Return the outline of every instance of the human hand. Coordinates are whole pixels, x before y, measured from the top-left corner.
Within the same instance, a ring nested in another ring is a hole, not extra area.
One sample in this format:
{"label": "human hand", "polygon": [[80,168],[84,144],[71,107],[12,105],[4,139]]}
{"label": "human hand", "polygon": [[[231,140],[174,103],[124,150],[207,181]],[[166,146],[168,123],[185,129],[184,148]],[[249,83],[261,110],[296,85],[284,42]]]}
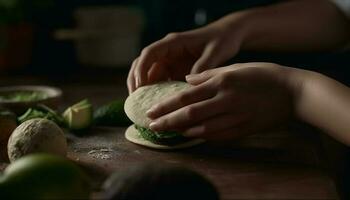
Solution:
{"label": "human hand", "polygon": [[200,137],[209,140],[227,140],[248,134],[252,134],[271,127],[285,121],[292,116],[292,90],[288,84],[289,72],[294,68],[283,67],[276,64],[268,63],[248,63],[244,64],[235,64],[227,67],[223,67],[209,70],[199,74],[187,76],[187,81],[194,86],[189,89],[156,105],[149,110],[147,114],[153,121],[150,125],[150,129],[155,131],[174,130],[182,132],[185,136],[192,137]]}
{"label": "human hand", "polygon": [[[143,49],[140,56],[133,61],[128,77],[127,84],[130,93],[140,86],[164,80],[184,80],[186,75],[192,73],[198,73],[210,68],[216,67],[235,55],[239,51],[243,29],[239,27],[239,21],[237,16],[237,20],[232,19],[228,20],[223,19],[201,28],[190,31],[169,34],[161,40],[157,41]],[[233,21],[237,21],[237,29],[228,28],[228,25],[235,26]]]}

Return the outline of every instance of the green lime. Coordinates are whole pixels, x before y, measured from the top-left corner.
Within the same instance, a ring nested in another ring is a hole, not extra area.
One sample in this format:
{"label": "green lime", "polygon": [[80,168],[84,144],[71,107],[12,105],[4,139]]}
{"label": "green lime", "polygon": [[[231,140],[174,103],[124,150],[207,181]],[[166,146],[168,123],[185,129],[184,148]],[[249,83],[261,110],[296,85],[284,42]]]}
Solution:
{"label": "green lime", "polygon": [[24,157],[14,162],[5,169],[4,173],[0,179],[0,199],[87,199],[90,194],[90,190],[88,178],[83,173],[80,168],[70,161],[62,157],[47,154],[43,154],[32,154]]}

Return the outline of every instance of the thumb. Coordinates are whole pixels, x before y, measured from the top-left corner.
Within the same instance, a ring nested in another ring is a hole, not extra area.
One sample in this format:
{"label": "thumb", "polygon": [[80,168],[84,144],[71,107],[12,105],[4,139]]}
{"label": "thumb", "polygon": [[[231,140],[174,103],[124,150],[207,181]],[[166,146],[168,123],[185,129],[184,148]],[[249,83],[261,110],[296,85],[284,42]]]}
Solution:
{"label": "thumb", "polygon": [[218,48],[215,42],[208,44],[205,48],[202,54],[198,60],[196,61],[191,70],[191,74],[199,73],[204,71],[210,67],[215,64],[215,59],[214,54],[218,49]]}

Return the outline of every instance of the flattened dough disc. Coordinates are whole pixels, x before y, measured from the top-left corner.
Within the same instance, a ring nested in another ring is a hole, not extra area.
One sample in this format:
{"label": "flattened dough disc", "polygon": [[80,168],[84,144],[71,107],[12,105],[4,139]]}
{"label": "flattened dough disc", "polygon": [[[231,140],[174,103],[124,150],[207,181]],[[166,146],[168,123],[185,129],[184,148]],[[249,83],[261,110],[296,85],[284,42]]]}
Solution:
{"label": "flattened dough disc", "polygon": [[187,142],[182,143],[175,145],[169,146],[165,145],[155,144],[143,138],[140,135],[138,131],[134,126],[135,125],[132,125],[128,127],[125,133],[125,138],[129,141],[133,143],[137,144],[151,148],[158,149],[170,150],[175,149],[179,149],[188,148],[202,143],[206,141],[202,139],[194,139]]}

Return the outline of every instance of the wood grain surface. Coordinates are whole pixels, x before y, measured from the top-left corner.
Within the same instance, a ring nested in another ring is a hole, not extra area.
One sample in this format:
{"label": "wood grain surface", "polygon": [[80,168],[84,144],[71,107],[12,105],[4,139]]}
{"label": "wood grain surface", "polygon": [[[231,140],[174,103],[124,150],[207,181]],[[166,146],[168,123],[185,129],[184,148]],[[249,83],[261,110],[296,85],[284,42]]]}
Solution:
{"label": "wood grain surface", "polygon": [[[253,137],[240,141],[240,144],[222,146],[217,144],[211,144],[207,143],[199,146],[184,150],[170,151],[162,151],[150,149],[130,143],[124,137],[125,128],[101,128],[93,128],[87,136],[79,137],[72,135],[69,136],[69,144],[70,148],[69,157],[73,160],[86,167],[94,179],[96,184],[96,189],[108,175],[116,171],[146,162],[155,162],[160,164],[165,163],[186,166],[195,170],[201,173],[212,181],[219,191],[222,199],[337,199],[337,192],[333,181],[330,176],[315,165],[305,162],[292,153],[293,150],[289,147],[279,148],[265,148],[256,144],[252,145],[247,141],[257,139]],[[274,141],[277,143],[280,138],[276,138],[276,132]],[[287,133],[279,133],[282,135]]]}
{"label": "wood grain surface", "polygon": [[[308,199],[312,200],[325,199],[338,199],[337,191],[334,180],[324,169],[325,160],[318,135],[310,134],[306,131],[302,131],[286,128],[251,136],[229,144],[218,144],[208,143],[185,150],[169,151],[162,151],[150,149],[130,143],[124,137],[125,127],[95,127],[81,136],[68,134],[69,151],[68,157],[83,166],[92,178],[95,184],[94,188],[98,197],[99,185],[113,172],[146,162],[169,163],[169,164],[186,166],[199,172],[212,181],[220,193],[221,199],[276,199],[280,200],[299,199]],[[74,79],[53,81],[46,79],[44,81],[35,79],[2,79],[1,85],[7,85],[13,82],[25,84],[30,83],[55,85],[64,90],[64,99],[61,109],[87,97],[96,107],[114,99],[124,99],[127,95],[125,84],[125,73],[122,77],[108,78],[114,82],[103,80],[103,77],[96,78],[92,76],[83,81]],[[8,163],[1,162],[0,169],[4,169]]]}

